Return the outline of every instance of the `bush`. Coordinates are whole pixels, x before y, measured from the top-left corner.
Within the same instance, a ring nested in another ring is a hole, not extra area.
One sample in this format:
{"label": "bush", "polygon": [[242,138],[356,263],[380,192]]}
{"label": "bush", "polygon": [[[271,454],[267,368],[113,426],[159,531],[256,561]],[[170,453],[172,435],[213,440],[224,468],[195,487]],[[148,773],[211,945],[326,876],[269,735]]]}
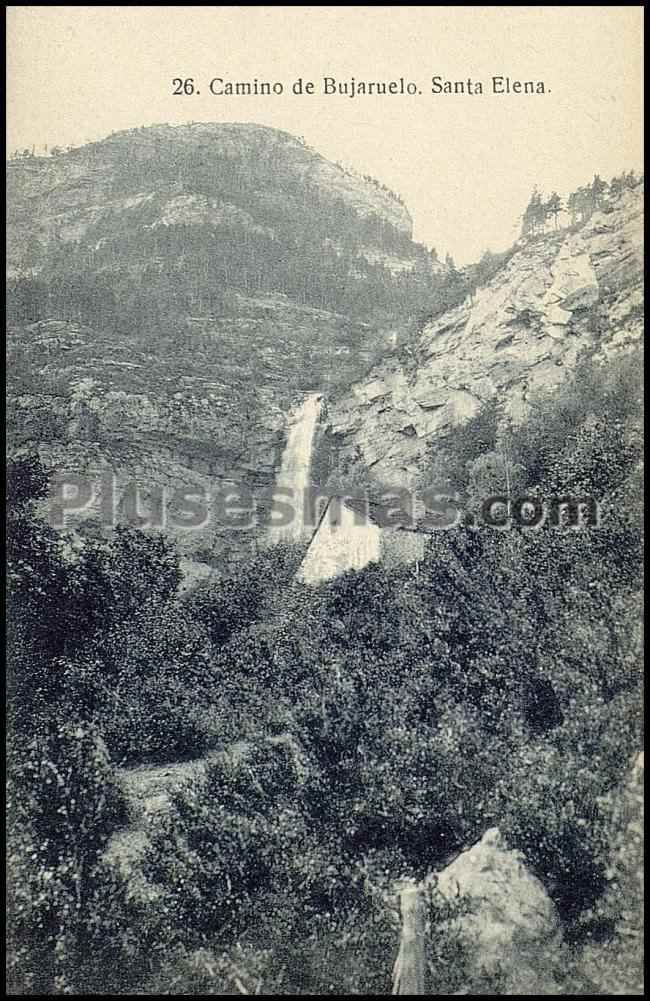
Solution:
{"label": "bush", "polygon": [[99,727],[114,757],[121,762],[168,761],[178,757],[195,757],[227,741],[234,735],[230,709],[211,667],[211,646],[207,634],[179,600],[141,607],[127,620],[119,622],[89,644],[83,655],[62,664],[66,702],[85,717],[94,720]]}
{"label": "bush", "polygon": [[556,901],[565,920],[575,922],[583,912],[592,908],[605,889],[612,832],[607,799],[624,777],[626,767],[641,742],[640,705],[637,694],[628,693],[608,703],[595,700],[587,707],[581,707],[550,737],[532,744],[522,744],[512,759],[508,771],[500,780],[495,791],[497,812],[503,832],[514,847],[521,848]]}
{"label": "bush", "polygon": [[91,958],[93,965],[116,957],[130,931],[118,919],[126,892],[102,861],[102,854],[113,831],[126,821],[126,806],[118,785],[104,744],[96,732],[85,723],[56,724],[33,738],[25,748],[15,748],[10,762],[8,864],[10,892],[10,982],[18,993],[82,993]]}
{"label": "bush", "polygon": [[290,585],[304,554],[304,547],[296,544],[283,544],[261,551],[229,568],[217,583],[202,583],[185,600],[189,615],[208,635],[212,644],[217,648],[226,644],[231,637],[244,630],[269,610],[267,606],[282,602],[284,592]]}
{"label": "bush", "polygon": [[253,912],[257,896],[268,889],[276,875],[288,869],[296,843],[306,835],[292,800],[298,780],[292,757],[279,751],[270,755],[268,746],[260,745],[245,748],[234,757],[227,756],[210,767],[205,782],[179,791],[174,797],[171,811],[156,819],[151,832],[151,849],[148,853],[145,870],[148,878],[161,887],[160,909],[172,923],[183,945],[200,946],[227,925],[232,929],[242,927],[242,921]]}

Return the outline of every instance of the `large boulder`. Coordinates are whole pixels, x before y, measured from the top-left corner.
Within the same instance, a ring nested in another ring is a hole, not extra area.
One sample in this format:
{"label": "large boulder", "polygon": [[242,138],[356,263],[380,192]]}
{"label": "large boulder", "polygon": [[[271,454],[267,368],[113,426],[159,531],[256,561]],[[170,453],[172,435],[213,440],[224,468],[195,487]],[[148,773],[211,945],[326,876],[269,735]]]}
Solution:
{"label": "large boulder", "polygon": [[542,884],[528,869],[520,852],[508,849],[498,829],[492,828],[473,847],[463,852],[438,875],[435,885],[444,899],[457,905],[458,913],[448,920],[449,930],[459,936],[465,959],[467,990],[461,993],[475,993],[471,988],[480,985],[498,987],[498,994],[548,994],[557,992],[551,968],[561,946],[560,922],[556,909]]}

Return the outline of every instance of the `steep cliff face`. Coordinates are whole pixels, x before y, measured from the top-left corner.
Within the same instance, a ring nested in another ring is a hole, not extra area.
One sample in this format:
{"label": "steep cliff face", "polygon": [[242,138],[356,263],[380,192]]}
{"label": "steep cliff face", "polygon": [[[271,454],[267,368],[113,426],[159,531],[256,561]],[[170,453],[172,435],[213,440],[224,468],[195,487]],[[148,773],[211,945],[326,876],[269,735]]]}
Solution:
{"label": "steep cliff face", "polygon": [[483,402],[498,395],[515,420],[523,418],[531,393],[560,383],[584,347],[595,350],[604,359],[636,343],[642,335],[643,232],[642,227],[643,188],[639,186],[594,215],[582,228],[541,235],[520,245],[505,267],[484,287],[458,307],[425,326],[409,351],[396,350],[329,410],[331,427],[348,459],[360,458],[378,479],[398,485],[414,481],[429,446],[442,431],[472,416]]}
{"label": "steep cliff face", "polygon": [[[231,296],[228,314],[218,317],[194,317],[171,340],[123,337],[79,323],[51,319],[9,328],[8,342],[10,381],[8,428],[11,449],[37,450],[48,468],[85,476],[94,494],[82,511],[69,513],[71,526],[106,517],[106,494],[111,477],[115,487],[115,521],[125,519],[122,501],[137,484],[141,500],[138,515],[174,537],[184,555],[241,553],[262,536],[271,491],[287,434],[287,415],[294,401],[313,388],[323,351],[335,352],[340,341],[364,335],[361,327],[336,314],[301,306],[279,294],[257,297]],[[230,490],[241,491],[242,502],[255,509],[245,528],[218,513],[219,502]],[[182,490],[205,502],[206,518],[201,524],[181,525],[176,517]],[[162,525],[155,509],[162,490],[166,515]]]}
{"label": "steep cliff face", "polygon": [[[433,271],[429,255],[411,240],[411,219],[399,198],[375,182],[330,163],[300,140],[277,130],[251,125],[197,124],[177,127],[159,126],[116,134],[103,141],[47,157],[24,157],[8,163],[9,447],[35,449],[56,469],[85,473],[95,486],[109,470],[116,478],[118,495],[136,481],[146,495],[195,488],[201,496],[235,483],[252,492],[261,521],[286,434],[286,415],[295,402],[362,362],[384,320],[399,315],[405,275],[413,275],[412,295]],[[252,545],[258,532],[233,532],[213,520],[190,532],[165,525],[187,554]],[[90,520],[102,509],[101,487],[79,519]],[[368,307],[378,308],[372,325],[366,321]]]}

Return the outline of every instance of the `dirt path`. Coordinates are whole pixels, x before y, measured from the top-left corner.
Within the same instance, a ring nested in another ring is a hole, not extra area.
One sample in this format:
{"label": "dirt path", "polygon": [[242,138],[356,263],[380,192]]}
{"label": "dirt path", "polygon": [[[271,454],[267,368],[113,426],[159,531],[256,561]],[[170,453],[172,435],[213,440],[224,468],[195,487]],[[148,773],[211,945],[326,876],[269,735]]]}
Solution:
{"label": "dirt path", "polygon": [[246,740],[233,743],[228,748],[196,759],[159,765],[144,765],[119,770],[119,779],[128,800],[132,820],[126,828],[115,833],[110,840],[105,853],[105,859],[118,868],[131,885],[131,892],[148,899],[156,895],[155,888],[146,883],[141,871],[141,861],[148,844],[147,827],[152,816],[169,808],[173,793],[187,784],[200,781],[205,775],[209,765],[227,756],[236,760],[244,754],[248,746]]}

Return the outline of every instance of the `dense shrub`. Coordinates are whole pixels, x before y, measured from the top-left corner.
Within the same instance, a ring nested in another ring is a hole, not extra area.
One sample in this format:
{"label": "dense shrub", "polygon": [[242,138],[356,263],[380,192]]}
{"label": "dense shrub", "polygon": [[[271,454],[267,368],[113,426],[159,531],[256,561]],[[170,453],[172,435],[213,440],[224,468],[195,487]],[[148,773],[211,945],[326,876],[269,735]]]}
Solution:
{"label": "dense shrub", "polygon": [[206,630],[211,642],[217,647],[226,643],[231,636],[242,631],[261,616],[269,604],[281,601],[283,592],[290,584],[304,554],[304,546],[287,544],[261,551],[233,566],[215,583],[205,583],[198,586],[186,600],[192,618]]}
{"label": "dense shrub", "polygon": [[210,643],[205,631],[179,601],[150,601],[88,643],[83,655],[65,663],[65,700],[74,710],[96,721],[115,758],[121,762],[166,761],[199,755],[209,748],[222,744],[234,735],[228,707],[218,690],[218,681],[210,670]]}
{"label": "dense shrub", "polygon": [[242,922],[255,908],[258,896],[270,886],[274,877],[290,868],[292,854],[306,835],[292,799],[299,780],[290,754],[258,744],[232,755],[224,754],[223,759],[210,767],[205,782],[178,792],[174,797],[172,810],[159,818],[152,832],[152,846],[146,866],[146,876],[163,889],[160,907],[168,914],[183,943],[198,947],[226,925],[242,929]]}
{"label": "dense shrub", "polygon": [[114,961],[132,932],[120,922],[124,915],[124,890],[101,859],[111,833],[126,821],[126,805],[115,778],[108,753],[99,735],[87,723],[62,723],[34,736],[25,747],[13,747],[9,773],[9,808],[8,871],[11,938],[9,978],[17,993],[81,993],[89,972],[87,964]]}
{"label": "dense shrub", "polygon": [[107,541],[100,539],[87,541],[74,564],[74,582],[76,603],[82,617],[81,622],[85,638],[98,630],[102,636],[116,625],[148,610],[154,614],[157,607],[175,597],[182,578],[178,556],[171,544],[161,534],[146,534],[139,530],[118,525]]}

